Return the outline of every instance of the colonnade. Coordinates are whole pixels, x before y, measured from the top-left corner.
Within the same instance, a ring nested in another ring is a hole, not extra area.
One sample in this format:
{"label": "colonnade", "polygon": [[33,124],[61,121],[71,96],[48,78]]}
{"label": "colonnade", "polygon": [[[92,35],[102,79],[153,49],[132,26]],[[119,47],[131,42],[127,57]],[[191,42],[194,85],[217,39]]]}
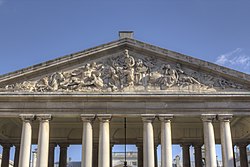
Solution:
{"label": "colonnade", "polygon": [[[109,126],[112,115],[110,114],[82,114],[81,117],[83,125],[82,142],[82,167],[89,167],[96,166],[97,164],[93,164],[93,154],[99,153],[98,154],[98,167],[110,167],[110,137]],[[155,166],[155,149],[153,123],[154,119],[158,118],[161,122],[161,167],[172,167],[172,146],[171,123],[171,119],[175,116],[171,114],[161,114],[157,115],[151,114],[142,114],[141,116],[143,124],[143,144],[137,145],[138,149],[138,167],[151,167]],[[230,167],[234,167],[234,159],[230,123],[232,115],[228,114],[214,115],[216,114],[205,114],[201,116],[203,124],[204,137],[205,155],[206,166],[213,167],[217,167],[216,161],[215,140],[214,135],[213,120],[217,118],[220,122],[220,128],[223,162],[224,166]],[[39,121],[39,127],[38,146],[36,163],[36,167],[42,167],[53,166],[54,160],[54,149],[56,145],[49,142],[49,122],[51,119],[51,114],[40,114],[36,116]],[[23,114],[19,116],[23,122],[22,125],[22,133],[19,153],[19,145],[16,145],[15,162],[16,167],[18,161],[19,167],[28,167],[30,164],[30,156],[32,132],[32,122],[35,117],[35,115],[29,114]],[[182,143],[183,153],[183,165],[186,167],[190,167],[190,156],[189,149],[191,144],[187,143]],[[93,131],[92,122],[97,118],[99,121],[99,141],[98,150],[93,142]],[[195,164],[200,167],[202,163],[202,158],[201,147],[204,143],[197,143],[194,145],[195,153]],[[11,144],[2,144],[3,148],[2,167],[9,163],[9,157]],[[68,145],[59,144],[60,148],[60,166],[66,166],[67,150]],[[246,148],[247,144],[239,144],[241,163],[242,166],[246,166],[247,162]]]}

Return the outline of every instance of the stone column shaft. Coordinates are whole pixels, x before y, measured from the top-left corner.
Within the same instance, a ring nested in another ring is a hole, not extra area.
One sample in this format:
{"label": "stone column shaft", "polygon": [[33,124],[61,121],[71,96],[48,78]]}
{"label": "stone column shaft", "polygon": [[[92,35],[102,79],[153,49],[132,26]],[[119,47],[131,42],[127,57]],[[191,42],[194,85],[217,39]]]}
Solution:
{"label": "stone column shaft", "polygon": [[191,166],[190,159],[190,144],[187,144],[185,143],[181,145],[183,154],[183,166],[186,167],[190,167]]}
{"label": "stone column shaft", "polygon": [[155,162],[155,167],[158,167],[158,159],[157,152],[158,144],[155,144],[154,148]]}
{"label": "stone column shaft", "polygon": [[232,117],[232,115],[230,114],[222,114],[224,115],[219,115],[220,125],[221,143],[222,149],[223,165],[229,167],[234,167],[234,161],[232,145],[232,141],[230,125],[230,120]]}
{"label": "stone column shaft", "polygon": [[137,159],[138,167],[143,167],[143,144],[141,143],[139,143],[135,146],[137,146],[138,154],[137,155]]}
{"label": "stone column shaft", "polygon": [[94,159],[93,157],[92,160],[93,167],[98,167],[98,158],[99,160],[98,155],[98,143],[94,143],[93,146],[93,155]]}
{"label": "stone column shaft", "polygon": [[200,144],[196,144],[195,146],[194,144],[195,156],[195,167],[202,167],[202,148],[201,150],[202,145]]}
{"label": "stone column shaft", "polygon": [[234,165],[234,167],[236,167],[236,163],[235,150],[235,146],[234,143],[232,147],[233,153]]}
{"label": "stone column shaft", "polygon": [[48,167],[54,167],[54,152],[56,145],[57,144],[51,143],[49,145],[49,161],[48,159],[49,163],[48,161]]}
{"label": "stone column shaft", "polygon": [[244,143],[242,143],[238,144],[238,145],[240,153],[240,166],[243,167],[247,167],[248,165],[248,161],[247,152],[246,148],[248,144]]}
{"label": "stone column shaft", "polygon": [[99,148],[98,163],[98,167],[110,167],[110,137],[109,126],[109,122],[111,118],[111,115],[109,114],[103,114],[101,115],[97,115],[98,118],[100,122],[99,137]]}
{"label": "stone column shaft", "polygon": [[9,166],[10,152],[10,147],[13,145],[9,144],[2,144],[3,150],[2,156],[2,160],[1,167],[8,167]]}
{"label": "stone column shaft", "polygon": [[147,114],[143,115],[142,114],[143,126],[143,166],[146,167],[151,167],[155,166],[154,148],[154,135],[152,123],[155,117],[155,115]]}
{"label": "stone column shaft", "polygon": [[48,166],[48,162],[49,144],[49,120],[51,120],[51,115],[49,114],[39,114],[38,116],[37,114],[37,119],[40,121],[39,128],[38,144],[37,157],[37,167],[46,167]]}
{"label": "stone column shaft", "polygon": [[113,153],[112,155],[113,151],[113,148],[114,144],[111,144],[110,147],[110,167],[114,166],[113,165]]}
{"label": "stone column shaft", "polygon": [[93,147],[93,136],[92,121],[93,121],[95,117],[96,116],[92,114],[90,115],[86,115],[82,114],[81,117],[83,122],[83,126],[82,143],[82,161],[81,166],[84,167],[92,167],[92,163]]}
{"label": "stone column shaft", "polygon": [[171,120],[173,117],[173,115],[167,114],[162,114],[158,116],[161,122],[161,167],[172,167],[172,142],[171,125]]}
{"label": "stone column shaft", "polygon": [[32,167],[36,167],[37,159],[37,150],[36,148],[33,152],[32,150]]}
{"label": "stone column shaft", "polygon": [[19,144],[15,144],[15,149],[14,162],[14,167],[18,167],[19,157],[20,153],[19,155],[20,149],[20,144],[18,143]]}
{"label": "stone column shaft", "polygon": [[217,167],[216,159],[216,155],[215,144],[214,130],[212,122],[215,118],[217,116],[213,114],[204,114],[203,116],[202,114],[203,126],[204,136],[205,154],[206,166],[211,167]]}
{"label": "stone column shaft", "polygon": [[69,144],[59,144],[60,148],[59,163],[59,167],[67,167],[67,149],[69,146]]}
{"label": "stone column shaft", "polygon": [[29,167],[31,145],[32,134],[32,130],[31,123],[34,119],[34,115],[28,114],[23,114],[19,116],[22,120],[23,121],[22,128],[21,143],[20,148],[19,159],[19,163],[18,167]]}

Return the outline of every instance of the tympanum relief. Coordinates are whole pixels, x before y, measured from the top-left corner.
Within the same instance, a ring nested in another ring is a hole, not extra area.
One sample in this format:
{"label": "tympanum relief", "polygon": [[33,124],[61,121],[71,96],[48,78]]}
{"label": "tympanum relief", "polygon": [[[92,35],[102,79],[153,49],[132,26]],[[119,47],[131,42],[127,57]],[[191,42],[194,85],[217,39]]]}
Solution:
{"label": "tympanum relief", "polygon": [[233,82],[216,76],[182,67],[182,65],[178,63],[163,62],[162,60],[151,57],[139,55],[130,55],[129,50],[124,50],[124,52],[96,62],[94,61],[84,64],[83,66],[76,69],[65,71],[60,71],[36,80],[27,81],[5,86],[6,91],[18,91],[41,92],[62,92],[66,91],[81,92],[100,92],[133,91],[137,92],[144,91],[169,91],[208,92],[213,92],[225,89],[243,89],[242,85]]}

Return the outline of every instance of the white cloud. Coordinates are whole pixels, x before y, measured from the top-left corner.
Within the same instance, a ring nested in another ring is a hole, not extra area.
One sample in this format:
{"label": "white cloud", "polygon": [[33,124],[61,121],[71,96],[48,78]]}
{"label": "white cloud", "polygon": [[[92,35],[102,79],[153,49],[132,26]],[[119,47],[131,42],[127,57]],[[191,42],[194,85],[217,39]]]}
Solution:
{"label": "white cloud", "polygon": [[215,62],[216,63],[220,65],[226,66],[230,68],[232,68],[243,71],[250,71],[250,56],[249,56],[243,52],[245,51],[241,48],[236,48],[236,49],[230,52],[222,54],[223,55],[218,56]]}

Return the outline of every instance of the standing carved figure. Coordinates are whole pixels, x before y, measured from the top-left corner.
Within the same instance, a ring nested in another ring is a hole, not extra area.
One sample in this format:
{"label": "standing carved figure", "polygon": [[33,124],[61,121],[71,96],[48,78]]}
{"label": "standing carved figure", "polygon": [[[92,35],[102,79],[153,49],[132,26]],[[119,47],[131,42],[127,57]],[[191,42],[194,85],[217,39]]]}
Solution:
{"label": "standing carved figure", "polygon": [[123,74],[126,79],[126,81],[125,81],[128,86],[133,86],[134,84],[134,69],[135,61],[133,57],[128,54],[128,51],[127,48],[124,52],[124,67]]}
{"label": "standing carved figure", "polygon": [[145,86],[147,85],[147,80],[146,76],[148,69],[144,64],[142,60],[140,59],[138,59],[135,66],[135,83],[139,85],[141,84]]}

